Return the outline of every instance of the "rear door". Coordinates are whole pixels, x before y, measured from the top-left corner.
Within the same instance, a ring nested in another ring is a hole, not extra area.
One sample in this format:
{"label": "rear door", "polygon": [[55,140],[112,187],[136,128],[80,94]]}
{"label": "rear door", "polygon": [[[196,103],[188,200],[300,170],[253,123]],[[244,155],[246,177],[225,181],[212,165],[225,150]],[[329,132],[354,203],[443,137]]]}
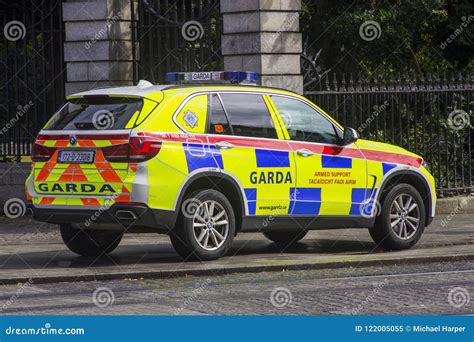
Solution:
{"label": "rear door", "polygon": [[280,125],[274,118],[264,96],[260,94],[246,93],[221,92],[212,94],[210,100],[211,111],[208,128],[209,142],[218,148],[224,172],[237,179],[244,189],[247,206],[248,215],[285,215],[289,214],[290,195],[295,183],[296,177],[295,166],[288,143],[283,138]]}

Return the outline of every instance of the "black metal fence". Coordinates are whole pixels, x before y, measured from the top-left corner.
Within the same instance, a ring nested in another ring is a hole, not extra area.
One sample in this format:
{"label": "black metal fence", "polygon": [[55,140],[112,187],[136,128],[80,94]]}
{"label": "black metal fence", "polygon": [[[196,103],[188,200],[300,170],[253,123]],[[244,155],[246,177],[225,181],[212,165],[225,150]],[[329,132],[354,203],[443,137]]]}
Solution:
{"label": "black metal fence", "polygon": [[43,1],[29,0],[20,0],[14,1],[0,0],[0,26],[2,30],[0,38],[0,160],[7,160],[18,159],[23,155],[29,155],[31,144],[36,134],[50,116],[64,100],[65,68],[63,58],[64,29],[62,18],[62,0]]}
{"label": "black metal fence", "polygon": [[223,69],[223,59],[220,52],[221,47],[222,17],[220,13],[220,0],[138,0],[137,4],[131,0],[132,18],[140,18],[132,21],[133,34],[134,76],[135,83],[139,79],[144,79],[157,83],[162,83],[166,72],[173,71],[207,71]]}
{"label": "black metal fence", "polygon": [[437,182],[437,191],[441,195],[451,192],[473,192],[474,136],[474,117],[473,78],[469,75],[444,75],[440,77],[432,76],[428,74],[418,78],[384,81],[380,79],[355,79],[351,76],[338,78],[334,75],[328,75],[317,84],[321,90],[305,92],[305,95],[338,120],[341,124],[355,128],[363,138],[395,144],[422,155],[428,163]]}

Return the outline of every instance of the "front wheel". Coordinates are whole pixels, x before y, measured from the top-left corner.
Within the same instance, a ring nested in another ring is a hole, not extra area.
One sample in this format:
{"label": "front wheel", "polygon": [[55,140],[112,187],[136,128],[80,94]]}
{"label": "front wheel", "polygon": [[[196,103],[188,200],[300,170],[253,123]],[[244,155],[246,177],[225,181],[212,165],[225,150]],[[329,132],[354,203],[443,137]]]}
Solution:
{"label": "front wheel", "polygon": [[382,207],[380,213],[376,218],[374,227],[369,229],[370,234],[376,244],[388,249],[400,250],[410,248],[418,242],[424,230],[426,219],[425,208],[424,203],[418,191],[412,186],[408,184],[398,184],[391,189],[383,198]]}
{"label": "front wheel", "polygon": [[215,190],[201,190],[191,195],[183,204],[179,219],[175,228],[170,233],[170,239],[175,249],[181,257],[186,260],[212,260],[217,259],[225,255],[231,246],[235,233],[235,218],[233,209],[228,199],[221,193]]}
{"label": "front wheel", "polygon": [[94,257],[110,253],[118,246],[123,236],[122,231],[120,231],[85,229],[80,229],[70,224],[60,224],[60,232],[63,240],[67,247],[73,252],[81,256]]}

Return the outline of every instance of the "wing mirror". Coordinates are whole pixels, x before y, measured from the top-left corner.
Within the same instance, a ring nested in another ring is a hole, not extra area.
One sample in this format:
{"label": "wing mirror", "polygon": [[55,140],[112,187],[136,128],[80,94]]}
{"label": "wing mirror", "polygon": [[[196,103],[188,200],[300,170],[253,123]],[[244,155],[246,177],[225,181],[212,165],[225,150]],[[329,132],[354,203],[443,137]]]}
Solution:
{"label": "wing mirror", "polygon": [[356,130],[354,129],[349,127],[345,127],[344,129],[342,141],[341,143],[343,146],[348,145],[357,141],[358,139],[358,134]]}

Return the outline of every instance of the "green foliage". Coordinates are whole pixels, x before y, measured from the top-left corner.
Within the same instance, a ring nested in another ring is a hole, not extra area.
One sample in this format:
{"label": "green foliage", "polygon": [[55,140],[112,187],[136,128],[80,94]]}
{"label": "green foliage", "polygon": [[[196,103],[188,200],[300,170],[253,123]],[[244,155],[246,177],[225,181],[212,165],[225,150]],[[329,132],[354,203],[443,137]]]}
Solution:
{"label": "green foliage", "polygon": [[[399,73],[410,75],[414,72],[429,72],[438,73],[458,71],[473,70],[474,40],[474,2],[470,0],[461,0],[454,2],[443,0],[418,0],[414,1],[392,0],[353,1],[343,0],[303,0],[301,23],[303,35],[313,53],[322,48],[320,62],[325,69],[330,69],[338,73],[353,73],[367,76],[380,75],[391,77]],[[360,26],[367,21],[375,21],[381,28],[379,37],[369,41],[362,39],[359,33]],[[447,43],[448,37],[456,37]]]}

